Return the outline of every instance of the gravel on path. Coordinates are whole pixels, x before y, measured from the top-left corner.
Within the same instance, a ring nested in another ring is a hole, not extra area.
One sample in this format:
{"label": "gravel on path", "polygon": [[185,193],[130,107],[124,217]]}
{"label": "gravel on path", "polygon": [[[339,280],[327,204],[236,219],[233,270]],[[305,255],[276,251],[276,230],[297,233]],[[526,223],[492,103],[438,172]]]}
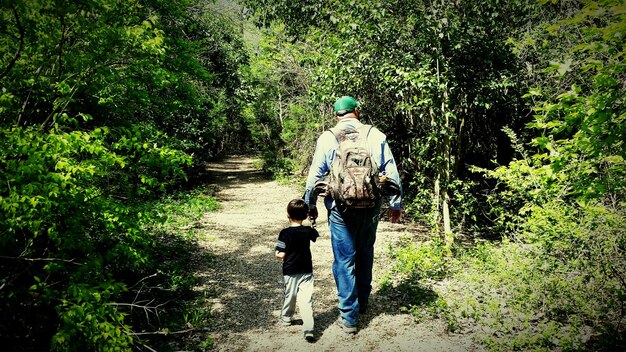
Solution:
{"label": "gravel on path", "polygon": [[313,343],[305,342],[300,325],[285,327],[278,324],[283,288],[280,262],[274,256],[274,247],[280,229],[287,226],[286,205],[292,199],[301,197],[302,189],[270,180],[255,166],[259,163],[250,157],[232,157],[225,161],[209,165],[213,183],[218,187],[217,196],[222,205],[220,211],[205,214],[201,245],[212,258],[197,273],[202,282],[196,289],[211,293],[211,323],[210,332],[214,342],[212,349],[218,351],[472,351],[482,350],[468,336],[448,334],[442,322],[432,321],[417,324],[410,314],[401,310],[397,296],[382,294],[378,283],[391,264],[387,249],[416,230],[402,224],[380,223],[375,248],[374,280],[370,308],[366,314],[360,317],[358,334],[346,335],[334,324],[338,317],[336,291],[331,269],[333,259],[328,228],[323,212],[317,222],[320,239],[311,245],[314,268],[314,311],[317,341]]}

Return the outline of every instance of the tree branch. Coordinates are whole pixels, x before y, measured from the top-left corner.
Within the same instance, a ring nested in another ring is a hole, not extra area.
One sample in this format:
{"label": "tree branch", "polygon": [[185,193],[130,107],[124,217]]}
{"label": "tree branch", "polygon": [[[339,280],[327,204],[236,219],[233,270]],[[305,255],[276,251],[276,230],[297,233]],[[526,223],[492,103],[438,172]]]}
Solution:
{"label": "tree branch", "polygon": [[149,304],[154,301],[154,299],[149,302],[148,303],[148,305],[143,305],[134,303],[116,303],[118,302],[107,303],[107,305],[121,307],[130,307],[131,311],[136,308],[141,309],[143,309],[146,316],[146,318],[149,322],[149,313],[151,313],[155,314],[158,319],[159,314],[158,314],[160,307],[170,302],[169,300],[163,303],[159,304],[155,306],[150,306]]}
{"label": "tree branch", "polygon": [[177,331],[170,331],[167,329],[163,329],[158,331],[152,332],[136,332],[138,333],[132,332],[128,333],[128,335],[132,336],[149,335],[164,335],[177,334],[181,334],[193,331],[196,330],[193,328],[189,328],[189,329]]}
{"label": "tree branch", "polygon": [[153,277],[157,276],[157,273],[155,273],[153,274],[148,276],[141,279],[136,283],[132,286],[128,288],[131,289],[135,287],[140,283],[143,281]]}
{"label": "tree branch", "polygon": [[0,81],[10,72],[21,55],[23,49],[24,43],[24,29],[21,24],[17,10],[13,4],[12,8],[16,23],[16,27],[18,28],[19,34],[19,46],[13,58],[9,63],[9,64],[2,74],[0,74]]}
{"label": "tree branch", "polygon": [[36,261],[57,261],[69,263],[77,265],[84,265],[83,263],[79,263],[75,262],[75,259],[70,259],[70,260],[58,258],[36,258],[18,257],[0,256],[0,259],[4,259],[19,260],[35,262]]}
{"label": "tree branch", "polygon": [[57,78],[57,82],[61,80],[63,64],[63,49],[66,35],[65,16],[66,15],[62,14],[60,19],[61,29],[61,37],[59,42],[58,59],[59,66],[58,67]]}

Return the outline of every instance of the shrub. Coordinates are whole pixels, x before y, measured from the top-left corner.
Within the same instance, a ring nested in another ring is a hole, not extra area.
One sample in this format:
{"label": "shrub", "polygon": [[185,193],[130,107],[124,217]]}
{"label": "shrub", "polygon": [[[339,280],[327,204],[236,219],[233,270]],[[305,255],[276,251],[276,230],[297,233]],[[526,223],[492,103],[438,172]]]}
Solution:
{"label": "shrub", "polygon": [[128,329],[122,323],[124,316],[113,304],[121,299],[126,287],[124,273],[144,267],[149,263],[155,237],[145,231],[148,224],[157,220],[156,213],[143,203],[178,178],[183,177],[182,167],[189,164],[190,159],[182,153],[159,146],[159,137],[141,134],[138,130],[121,131],[116,135],[104,127],[90,131],[66,131],[60,123],[47,133],[32,127],[0,128],[0,166],[7,181],[0,186],[0,241],[1,269],[8,275],[3,279],[2,310],[7,313],[0,322],[3,339],[14,339],[24,346],[46,346],[54,334],[53,345],[62,350],[74,345],[79,350],[84,346],[106,349],[129,344]]}

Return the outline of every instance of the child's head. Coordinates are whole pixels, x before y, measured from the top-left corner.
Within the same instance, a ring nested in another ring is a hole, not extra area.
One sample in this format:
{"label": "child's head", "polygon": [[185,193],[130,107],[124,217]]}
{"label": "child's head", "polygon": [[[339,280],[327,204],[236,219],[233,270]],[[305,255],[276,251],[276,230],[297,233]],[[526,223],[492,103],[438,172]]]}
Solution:
{"label": "child's head", "polygon": [[287,207],[287,212],[289,216],[292,220],[296,220],[301,221],[306,219],[308,214],[308,207],[304,200],[300,199],[295,199],[290,201]]}

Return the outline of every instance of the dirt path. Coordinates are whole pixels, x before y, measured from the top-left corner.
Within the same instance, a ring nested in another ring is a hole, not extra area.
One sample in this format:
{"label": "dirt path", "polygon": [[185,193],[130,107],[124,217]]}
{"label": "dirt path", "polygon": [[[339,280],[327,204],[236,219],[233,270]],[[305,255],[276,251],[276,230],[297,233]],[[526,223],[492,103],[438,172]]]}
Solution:
{"label": "dirt path", "polygon": [[253,158],[235,157],[221,163],[210,165],[210,169],[219,188],[218,197],[223,205],[219,212],[207,214],[202,247],[213,255],[210,264],[197,274],[204,280],[198,289],[212,292],[216,298],[212,300],[210,333],[214,338],[214,349],[218,351],[456,351],[476,351],[480,349],[466,337],[446,334],[442,325],[435,322],[416,324],[408,313],[400,312],[398,299],[392,294],[380,294],[378,281],[389,265],[387,249],[408,233],[406,226],[381,221],[376,242],[373,290],[370,311],[360,318],[358,335],[347,336],[334,324],[338,315],[336,307],[336,290],[331,270],[333,260],[327,223],[322,210],[317,226],[321,236],[312,246],[315,279],[314,308],[316,330],[320,336],[318,341],[310,344],[303,339],[301,326],[282,327],[277,324],[283,288],[280,263],[273,256],[275,242],[280,229],[287,225],[285,208],[289,200],[301,196],[302,190],[269,180],[255,167]]}

